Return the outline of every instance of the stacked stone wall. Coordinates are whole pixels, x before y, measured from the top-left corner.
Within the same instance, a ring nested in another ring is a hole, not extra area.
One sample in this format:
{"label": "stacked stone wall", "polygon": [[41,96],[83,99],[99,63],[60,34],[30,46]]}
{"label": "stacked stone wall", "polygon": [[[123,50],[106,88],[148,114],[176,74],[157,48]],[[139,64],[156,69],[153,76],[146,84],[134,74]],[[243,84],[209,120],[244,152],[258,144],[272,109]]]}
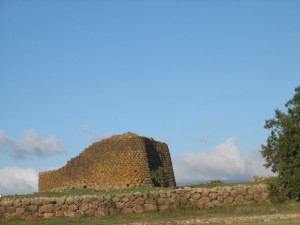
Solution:
{"label": "stacked stone wall", "polygon": [[151,178],[151,170],[157,169],[160,165],[165,168],[167,180],[167,186],[176,186],[171,160],[168,147],[165,143],[158,142],[151,139],[140,136],[129,133],[123,135],[115,136],[103,140],[92,145],[86,149],[78,156],[72,159],[63,167],[57,170],[39,173],[39,191],[60,190],[66,190],[74,188],[86,188],[98,190],[107,189],[116,189],[131,188],[145,186],[153,186],[155,185]]}
{"label": "stacked stone wall", "polygon": [[255,186],[238,186],[234,187],[204,188],[191,188],[189,187],[155,192],[143,193],[138,192],[127,194],[88,196],[77,196],[53,198],[38,198],[10,200],[4,199],[0,199],[0,218],[9,219],[14,219],[21,218],[28,219],[37,217],[41,218],[62,217],[102,216],[108,215],[127,214],[136,214],[154,212],[163,212],[167,210],[179,210],[191,208],[198,209],[204,209],[235,204],[243,204],[253,202],[262,202],[267,200],[267,187],[264,185],[257,185]]}
{"label": "stacked stone wall", "polygon": [[261,182],[264,182],[269,180],[273,178],[275,178],[275,176],[269,176],[271,175],[267,176],[254,176],[253,181],[255,182],[259,182],[257,183]]}

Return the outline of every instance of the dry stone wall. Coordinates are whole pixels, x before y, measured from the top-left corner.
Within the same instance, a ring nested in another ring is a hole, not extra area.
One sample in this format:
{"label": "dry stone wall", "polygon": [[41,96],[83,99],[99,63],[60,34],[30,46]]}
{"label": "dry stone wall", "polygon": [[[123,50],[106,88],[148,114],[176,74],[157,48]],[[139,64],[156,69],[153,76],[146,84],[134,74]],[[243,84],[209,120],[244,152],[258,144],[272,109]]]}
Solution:
{"label": "dry stone wall", "polygon": [[78,156],[72,159],[63,167],[57,170],[39,173],[39,191],[60,190],[76,188],[86,188],[98,190],[107,189],[116,189],[131,188],[145,186],[154,186],[155,184],[151,177],[151,171],[157,169],[160,165],[164,168],[167,180],[166,185],[172,187],[176,186],[174,174],[169,150],[167,144],[148,138],[139,136],[131,133],[114,136],[95,143],[86,149]]}
{"label": "dry stone wall", "polygon": [[238,186],[234,187],[204,188],[192,188],[188,187],[176,189],[145,193],[136,192],[136,193],[113,195],[83,196],[79,196],[52,198],[40,198],[9,200],[4,199],[0,201],[0,216],[6,220],[19,218],[28,219],[41,218],[64,217],[100,216],[122,214],[137,214],[153,212],[163,212],[167,210],[179,210],[191,208],[205,209],[210,208],[235,204],[243,204],[251,202],[261,202],[267,200],[267,187],[264,185],[257,185],[255,186]]}

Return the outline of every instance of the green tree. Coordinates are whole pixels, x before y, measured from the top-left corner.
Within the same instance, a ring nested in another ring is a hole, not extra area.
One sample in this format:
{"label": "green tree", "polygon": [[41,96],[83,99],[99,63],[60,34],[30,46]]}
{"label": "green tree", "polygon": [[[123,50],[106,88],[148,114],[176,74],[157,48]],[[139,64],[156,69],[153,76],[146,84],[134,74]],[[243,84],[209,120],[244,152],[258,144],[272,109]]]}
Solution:
{"label": "green tree", "polygon": [[283,112],[279,110],[275,110],[275,118],[266,121],[265,128],[271,130],[270,136],[268,137],[266,145],[262,145],[262,155],[266,160],[265,166],[272,169],[272,171],[278,174],[278,181],[281,187],[285,188],[287,193],[290,198],[294,198],[300,201],[300,85],[295,90],[295,96],[285,104],[287,111]]}
{"label": "green tree", "polygon": [[156,183],[161,187],[165,186],[166,181],[165,172],[164,168],[160,166],[155,170],[151,171],[151,177],[155,183]]}

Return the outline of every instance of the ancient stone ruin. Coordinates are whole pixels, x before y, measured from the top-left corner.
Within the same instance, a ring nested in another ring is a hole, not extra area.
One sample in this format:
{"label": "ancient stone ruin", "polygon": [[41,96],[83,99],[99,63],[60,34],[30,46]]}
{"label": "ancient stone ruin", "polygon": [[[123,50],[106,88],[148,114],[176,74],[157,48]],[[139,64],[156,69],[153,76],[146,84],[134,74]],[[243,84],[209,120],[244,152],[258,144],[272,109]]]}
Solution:
{"label": "ancient stone ruin", "polygon": [[66,190],[74,188],[86,188],[98,190],[132,188],[146,186],[156,186],[157,184],[151,176],[151,172],[160,167],[164,167],[165,177],[165,186],[176,187],[174,174],[169,150],[167,144],[153,140],[152,138],[143,137],[132,133],[126,133],[122,135],[116,135],[93,144],[84,150],[81,154],[67,162],[67,164],[61,168],[53,171],[41,172],[39,175],[39,191],[62,190]]}

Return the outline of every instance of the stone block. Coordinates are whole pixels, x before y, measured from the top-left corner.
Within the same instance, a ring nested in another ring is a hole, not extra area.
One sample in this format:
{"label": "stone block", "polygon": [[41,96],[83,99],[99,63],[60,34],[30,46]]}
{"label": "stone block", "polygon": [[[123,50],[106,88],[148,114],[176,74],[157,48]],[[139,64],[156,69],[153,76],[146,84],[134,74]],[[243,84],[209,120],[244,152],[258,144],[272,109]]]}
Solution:
{"label": "stone block", "polygon": [[156,212],[158,209],[156,205],[154,204],[145,204],[144,206],[145,212]]}
{"label": "stone block", "polygon": [[69,205],[74,204],[74,197],[70,196],[72,197],[67,197],[65,201],[66,204]]}
{"label": "stone block", "polygon": [[64,216],[67,217],[74,218],[76,214],[76,212],[74,212],[64,211]]}
{"label": "stone block", "polygon": [[83,213],[87,216],[93,216],[95,213],[95,209],[89,209]]}
{"label": "stone block", "polygon": [[36,205],[29,205],[26,209],[27,212],[33,213],[37,212],[37,210],[38,206]]}
{"label": "stone block", "polygon": [[9,207],[5,207],[4,211],[5,209],[5,213],[15,213],[15,207],[11,206],[7,206]]}
{"label": "stone block", "polygon": [[230,193],[230,196],[234,198],[236,198],[238,196],[238,192],[236,190],[232,190]]}
{"label": "stone block", "polygon": [[144,204],[145,203],[145,199],[142,197],[140,197],[136,199],[135,202],[135,206],[140,206]]}
{"label": "stone block", "polygon": [[22,205],[23,207],[26,206],[30,205],[31,203],[30,199],[23,199],[22,201]]}
{"label": "stone block", "polygon": [[25,212],[25,208],[21,207],[17,207],[19,208],[16,208],[16,213],[19,214],[24,214]]}
{"label": "stone block", "polygon": [[59,205],[63,205],[65,203],[66,199],[66,197],[61,197],[56,199],[56,204]]}
{"label": "stone block", "polygon": [[15,201],[11,201],[5,200],[7,201],[0,202],[1,205],[7,207],[13,206],[14,202]]}
{"label": "stone block", "polygon": [[79,208],[80,211],[85,212],[89,209],[89,204],[83,203]]}
{"label": "stone block", "polygon": [[234,202],[234,198],[232,197],[228,197],[224,199],[224,204],[226,204],[226,205],[231,203]]}
{"label": "stone block", "polygon": [[63,217],[64,216],[64,212],[62,211],[58,211],[56,212],[55,213],[55,217]]}
{"label": "stone block", "polygon": [[44,213],[43,216],[45,219],[51,218],[55,216],[55,213]]}
{"label": "stone block", "polygon": [[221,195],[217,197],[217,201],[221,203],[223,203],[224,199],[222,195]]}
{"label": "stone block", "polygon": [[206,204],[212,200],[208,197],[203,197],[199,199],[198,202],[201,203]]}
{"label": "stone block", "polygon": [[122,202],[116,202],[116,207],[117,209],[121,209],[124,208],[124,203]]}
{"label": "stone block", "polygon": [[78,206],[74,205],[69,205],[68,208],[69,213],[70,212],[74,212],[78,210]]}
{"label": "stone block", "polygon": [[[95,200],[94,197],[90,197],[86,196],[88,197],[83,198],[82,203],[89,203]],[[99,200],[99,199],[98,198],[98,200]]]}
{"label": "stone block", "polygon": [[132,214],[133,210],[132,208],[124,207],[122,211],[122,215],[123,214],[127,215]]}
{"label": "stone block", "polygon": [[133,212],[137,214],[141,214],[145,212],[144,208],[142,207],[143,206],[137,205],[133,207]]}
{"label": "stone block", "polygon": [[22,206],[22,204],[21,200],[15,200],[13,204],[14,207],[17,208],[21,206]]}
{"label": "stone block", "polygon": [[192,198],[192,199],[196,200],[200,199],[201,195],[200,193],[196,193],[191,196]]}
{"label": "stone block", "polygon": [[46,204],[48,205],[44,205],[39,208],[39,212],[40,214],[47,213],[53,213],[53,204]]}
{"label": "stone block", "polygon": [[238,195],[235,199],[235,203],[240,204],[244,202],[245,200],[245,196],[243,195]]}
{"label": "stone block", "polygon": [[213,192],[209,194],[209,197],[212,199],[217,199],[218,195],[218,193],[217,192]]}
{"label": "stone block", "polygon": [[62,212],[63,211],[67,211],[69,206],[68,204],[63,204],[61,207]]}

